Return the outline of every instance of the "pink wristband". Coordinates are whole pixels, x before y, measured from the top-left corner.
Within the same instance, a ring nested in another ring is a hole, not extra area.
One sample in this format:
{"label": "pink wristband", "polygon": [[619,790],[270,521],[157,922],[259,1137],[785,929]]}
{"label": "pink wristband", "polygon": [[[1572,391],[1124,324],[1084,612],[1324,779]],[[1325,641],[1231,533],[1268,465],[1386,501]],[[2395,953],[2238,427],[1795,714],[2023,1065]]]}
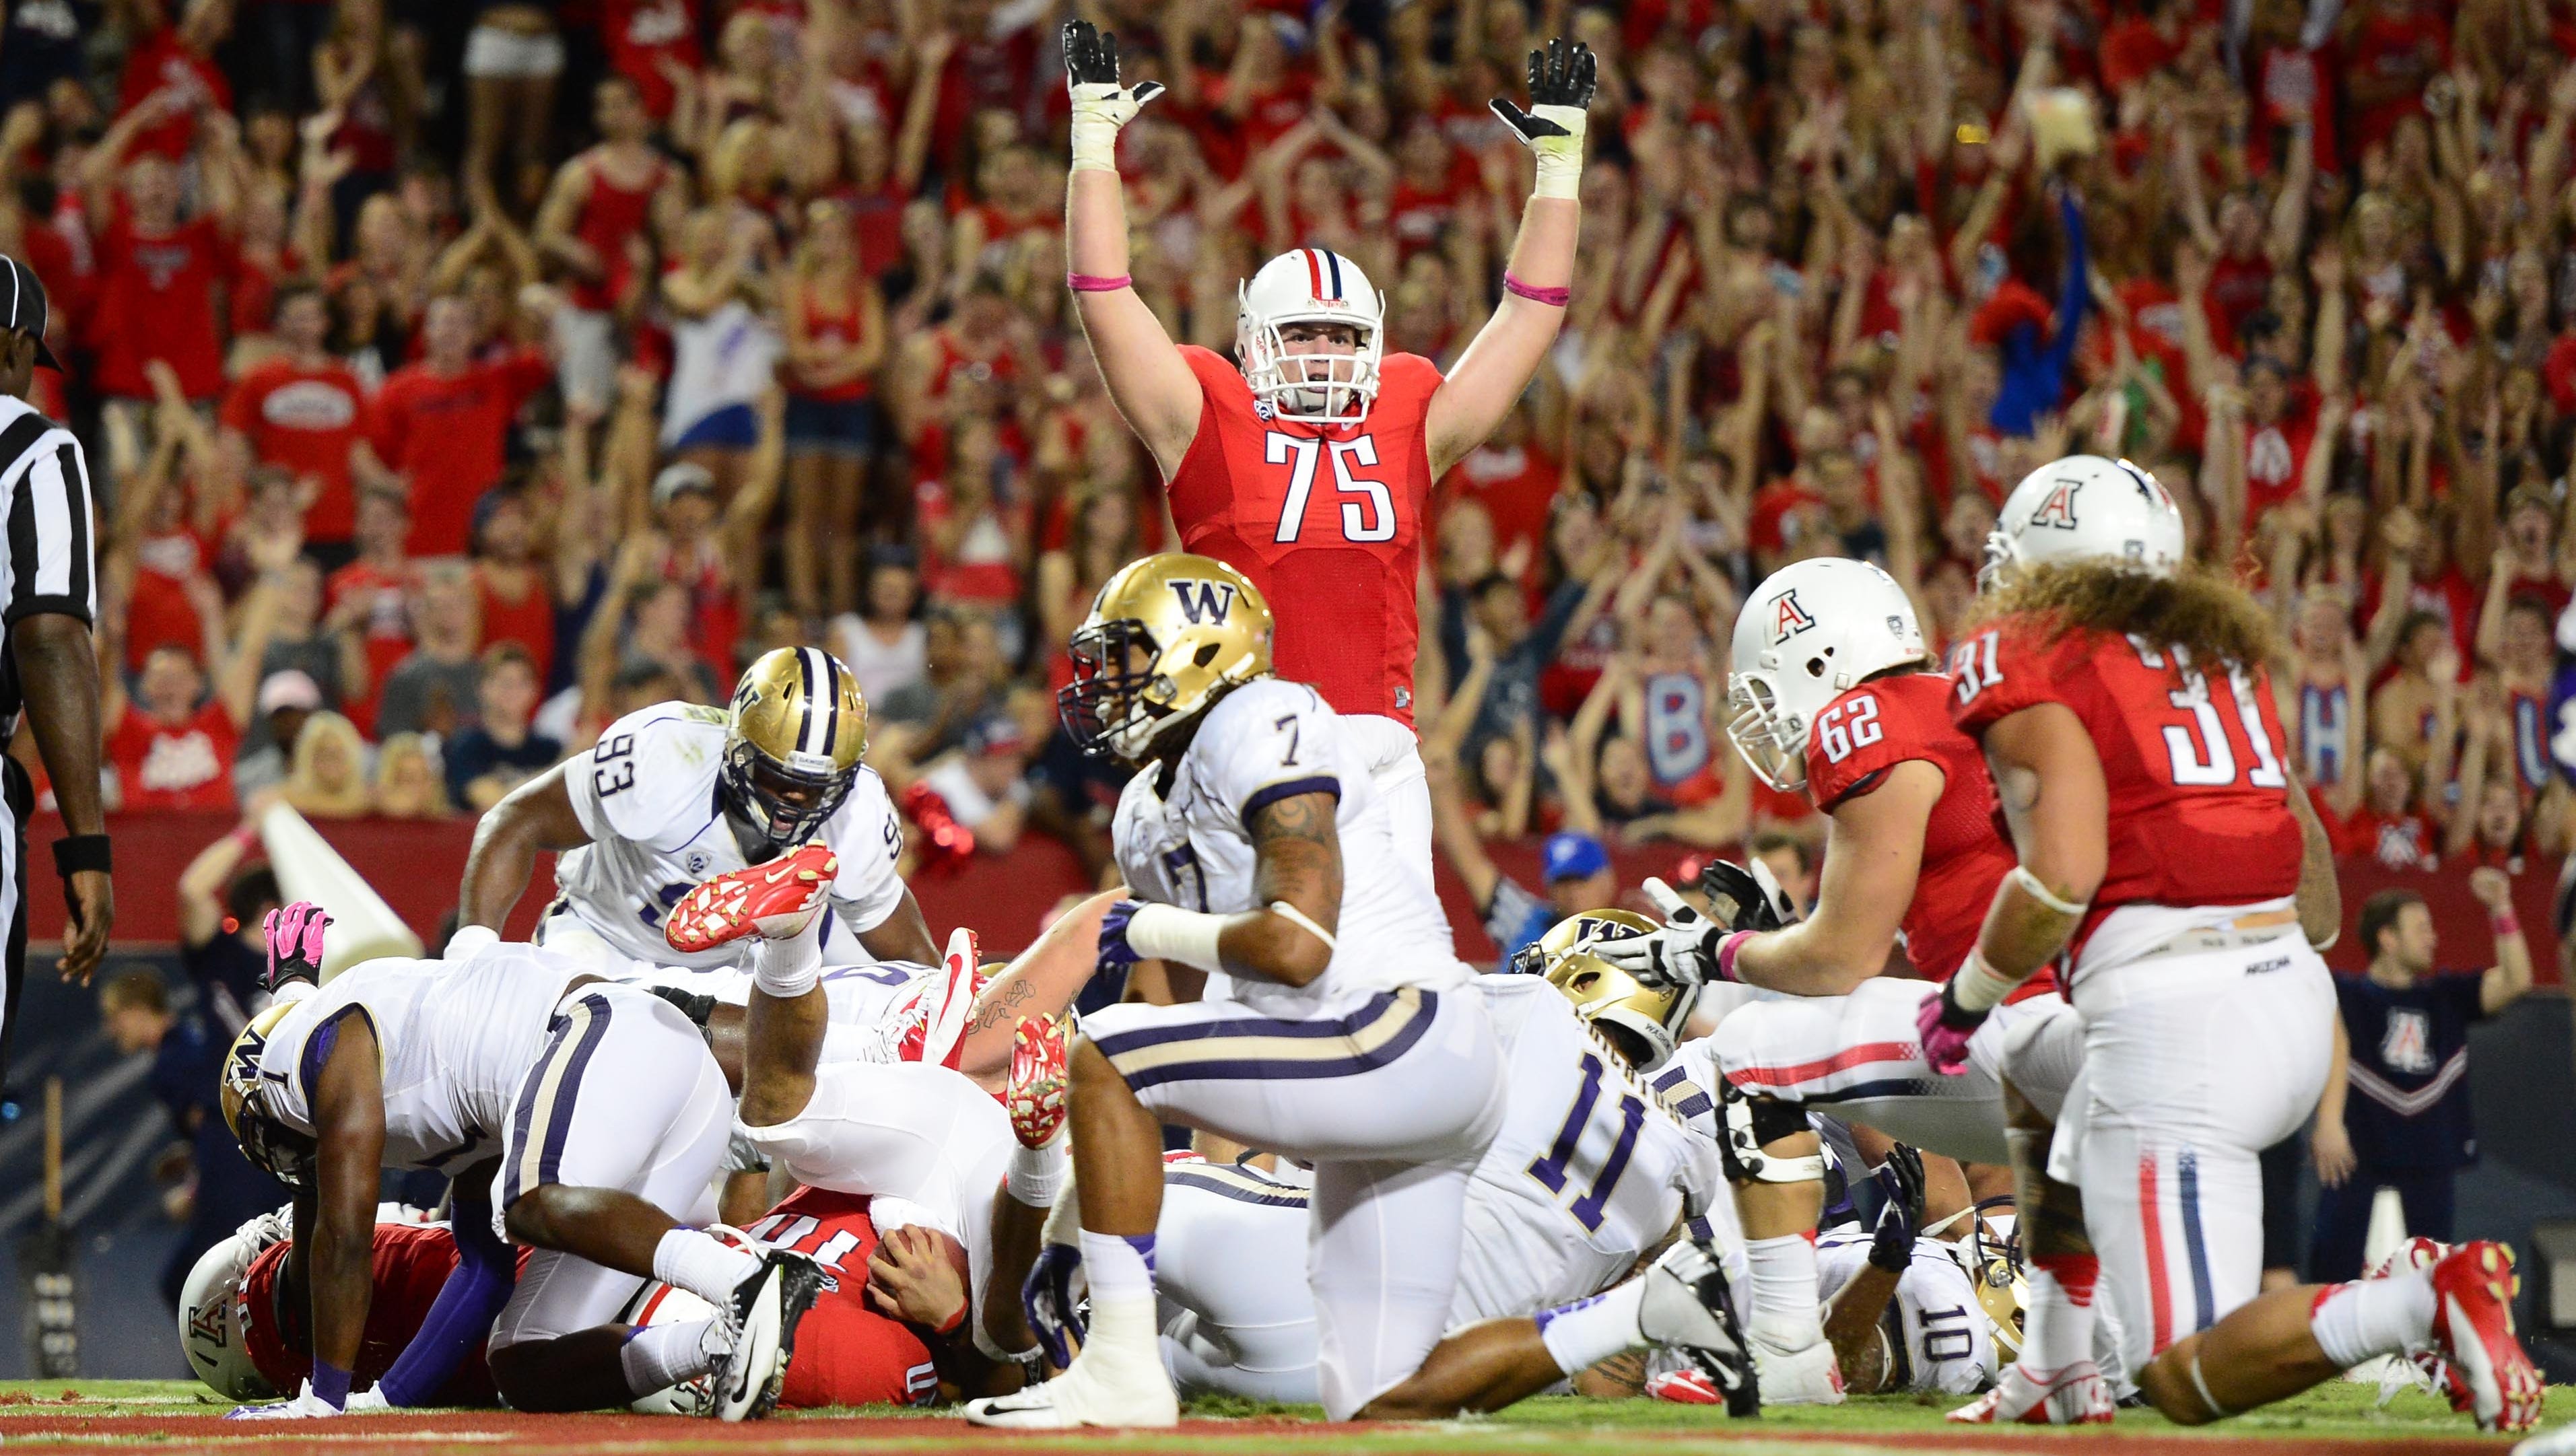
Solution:
{"label": "pink wristband", "polygon": [[1132,275],[1120,275],[1113,277],[1068,272],[1067,279],[1069,289],[1078,293],[1118,291],[1132,286]]}
{"label": "pink wristband", "polygon": [[1742,944],[1756,932],[1749,930],[1739,930],[1722,937],[1715,951],[1714,960],[1717,973],[1720,979],[1734,983],[1740,979],[1734,966]]}
{"label": "pink wristband", "polygon": [[2516,913],[2510,909],[2499,912],[2491,913],[2490,921],[2491,933],[2498,937],[2519,934],[2521,930]]}
{"label": "pink wristband", "polygon": [[236,827],[226,838],[236,848],[246,852],[257,846],[261,841],[261,832],[256,824],[245,823]]}
{"label": "pink wristband", "polygon": [[1562,308],[1570,305],[1571,287],[1540,288],[1526,283],[1507,270],[1504,276],[1505,292],[1545,305]]}

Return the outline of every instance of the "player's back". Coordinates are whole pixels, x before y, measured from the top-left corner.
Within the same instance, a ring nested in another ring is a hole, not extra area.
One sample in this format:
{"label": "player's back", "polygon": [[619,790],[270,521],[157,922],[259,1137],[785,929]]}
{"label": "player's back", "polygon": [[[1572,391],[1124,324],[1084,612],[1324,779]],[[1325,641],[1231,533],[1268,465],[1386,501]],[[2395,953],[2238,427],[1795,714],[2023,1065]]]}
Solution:
{"label": "player's back", "polygon": [[1590,1035],[1561,993],[1536,976],[1493,974],[1476,979],[1505,1058],[1509,1104],[1501,1130],[1474,1171],[1465,1219],[1464,1251],[1452,1323],[1518,1315],[1592,1294],[1618,1281],[1685,1216],[1725,1193],[1714,1144],[1688,1131],[1611,1049]]}
{"label": "player's back", "polygon": [[1314,684],[1338,711],[1412,719],[1411,690],[1419,638],[1415,594],[1431,481],[1425,424],[1429,400],[1442,380],[1435,365],[1419,356],[1392,353],[1381,360],[1379,392],[1363,421],[1329,426],[1270,419],[1233,361],[1201,347],[1180,350],[1199,382],[1204,400],[1198,433],[1169,483],[1170,504],[1184,549],[1234,565],[1262,592],[1278,619],[1273,661],[1281,678]]}
{"label": "player's back", "polygon": [[1852,795],[1872,790],[1896,764],[1927,761],[1944,774],[1944,787],[1927,820],[1914,895],[1902,921],[1908,959],[1923,976],[1941,982],[1957,971],[1973,946],[1996,886],[2017,860],[1996,825],[1994,787],[1980,746],[1952,722],[1950,707],[1956,683],[1944,673],[1916,672],[1875,679],[1845,692],[1817,716],[1808,736],[1808,786],[1818,808],[1829,813]]}
{"label": "player's back", "polygon": [[1436,890],[1398,854],[1389,808],[1376,791],[1365,752],[1314,688],[1271,677],[1237,687],[1209,709],[1174,773],[1168,796],[1157,793],[1158,769],[1150,765],[1130,780],[1113,821],[1113,847],[1132,889],[1183,908],[1227,915],[1264,906],[1255,883],[1256,851],[1243,817],[1285,795],[1321,792],[1335,795],[1335,827],[1342,864],[1336,948],[1325,974],[1303,988],[1235,978],[1234,995],[1245,1003],[1299,1014],[1337,996],[1419,986],[1440,990],[1465,985],[1474,974],[1457,958]]}
{"label": "player's back", "polygon": [[2260,668],[2203,672],[2176,651],[2099,630],[2062,630],[2049,621],[2016,615],[1965,641],[1953,655],[1958,721],[1972,735],[2009,713],[2042,702],[2060,702],[2080,719],[2099,753],[2108,796],[2106,874],[2078,935],[2079,966],[2105,951],[2089,942],[2105,918],[2125,906],[2234,907],[2286,899],[2297,890],[2303,848],[2300,827],[2289,802],[2280,728],[2267,676]]}
{"label": "player's back", "polygon": [[384,958],[355,966],[297,1002],[257,1048],[245,1048],[285,1090],[278,1109],[292,1122],[311,1130],[308,1047],[316,1033],[350,1015],[362,1015],[377,1043],[385,1107],[384,1163],[394,1167],[459,1167],[499,1150],[520,1081],[542,1050],[555,1007],[581,968],[531,945],[497,942],[460,961]]}

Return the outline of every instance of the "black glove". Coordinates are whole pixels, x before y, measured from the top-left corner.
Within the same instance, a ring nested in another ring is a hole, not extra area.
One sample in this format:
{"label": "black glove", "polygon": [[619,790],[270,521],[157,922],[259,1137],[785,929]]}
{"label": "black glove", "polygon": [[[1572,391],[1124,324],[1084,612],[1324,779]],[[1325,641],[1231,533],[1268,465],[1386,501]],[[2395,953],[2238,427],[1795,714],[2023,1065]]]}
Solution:
{"label": "black glove", "polygon": [[1886,1161],[1872,1175],[1884,1202],[1874,1226],[1872,1244],[1867,1257],[1870,1265],[1892,1273],[1902,1273],[1909,1265],[1923,1210],[1925,1176],[1919,1152],[1900,1142],[1893,1147]]}
{"label": "black glove", "polygon": [[1795,917],[1776,884],[1766,871],[1758,872],[1743,865],[1721,859],[1710,859],[1700,873],[1699,888],[1712,902],[1712,911],[1735,930],[1777,930]]}
{"label": "black glove", "polygon": [[[1532,50],[1528,58],[1528,87],[1531,107],[1564,106],[1580,110],[1587,109],[1597,90],[1597,61],[1587,44],[1559,38],[1550,41],[1544,51]],[[1494,112],[1528,144],[1543,138],[1572,135],[1567,127],[1520,107],[1507,98],[1495,98],[1489,103]]]}
{"label": "black glove", "polygon": [[1072,84],[1120,84],[1120,64],[1117,38],[1114,33],[1104,33],[1088,21],[1074,18],[1063,23],[1061,34],[1066,67]]}

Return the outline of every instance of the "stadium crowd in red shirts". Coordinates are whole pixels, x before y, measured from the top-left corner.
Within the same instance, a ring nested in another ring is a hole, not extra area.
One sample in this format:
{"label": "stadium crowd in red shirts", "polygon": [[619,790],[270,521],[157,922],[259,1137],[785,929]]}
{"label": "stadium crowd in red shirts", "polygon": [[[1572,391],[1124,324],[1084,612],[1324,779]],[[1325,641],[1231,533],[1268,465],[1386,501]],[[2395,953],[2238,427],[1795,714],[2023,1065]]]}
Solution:
{"label": "stadium crowd in red shirts", "polygon": [[[1600,54],[1580,271],[1563,339],[1515,418],[1436,487],[1417,714],[1452,827],[1491,837],[1562,828],[1685,851],[1816,827],[1801,805],[1758,789],[1725,742],[1725,644],[1741,590],[1789,559],[1843,553],[1883,562],[1945,645],[1965,616],[1994,502],[2026,469],[2074,449],[2128,455],[2175,490],[2201,550],[2260,586],[2292,631],[2280,717],[2345,852],[2397,864],[2512,863],[2568,848],[2576,498],[2565,487],[2576,401],[2576,7],[2565,0],[1640,0],[1613,7],[1491,0],[1084,0],[1164,97],[1121,138],[1137,286],[1178,340],[1231,351],[1237,282],[1277,251],[1316,245],[1358,262],[1387,297],[1389,346],[1451,362],[1494,301],[1527,165],[1483,103],[1514,86],[1532,37],[1574,34]],[[125,807],[243,805],[272,788],[314,815],[471,813],[647,700],[719,701],[751,654],[795,641],[829,646],[866,687],[876,763],[917,816],[967,826],[982,851],[1050,832],[1101,867],[1114,780],[1073,753],[1052,720],[1067,636],[1110,571],[1171,539],[1159,479],[1105,398],[1064,289],[1061,6],[976,0],[57,0],[9,7],[0,45],[0,241],[47,281],[66,373],[42,384],[100,462],[110,754]]]}

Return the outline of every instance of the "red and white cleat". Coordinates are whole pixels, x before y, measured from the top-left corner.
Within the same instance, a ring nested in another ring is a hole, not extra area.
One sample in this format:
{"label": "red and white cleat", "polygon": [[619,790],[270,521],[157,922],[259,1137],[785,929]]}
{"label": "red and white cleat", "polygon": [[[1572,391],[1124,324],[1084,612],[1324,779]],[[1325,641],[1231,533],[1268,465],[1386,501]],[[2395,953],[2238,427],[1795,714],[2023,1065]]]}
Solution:
{"label": "red and white cleat", "polygon": [[2115,1405],[2107,1383],[2090,1360],[2074,1363],[2054,1372],[2030,1373],[2017,1363],[2007,1369],[1998,1384],[1975,1401],[1948,1413],[1948,1421],[1963,1423],[2012,1423],[2038,1425],[2110,1424],[2114,1418]]}
{"label": "red and white cleat", "polygon": [[921,1000],[921,1046],[906,1059],[955,1069],[959,1067],[967,1018],[983,981],[978,972],[979,945],[974,932],[962,926],[951,933],[939,975],[932,979]]}
{"label": "red and white cleat", "polygon": [[1014,1131],[1022,1145],[1036,1150],[1053,1142],[1067,1121],[1068,1044],[1065,1017],[1031,1017],[1023,1018],[1016,1027],[1008,1079],[1003,1100]]}
{"label": "red and white cleat", "polygon": [[2518,1283],[2511,1251],[2501,1244],[2482,1240],[2460,1245],[2431,1268],[2436,1304],[2432,1328],[2435,1345],[2453,1373],[2452,1394],[2455,1408],[2472,1412],[2481,1430],[2514,1432],[2530,1429],[2538,1420],[2544,1393],[2543,1380],[2514,1335],[2511,1305]]}
{"label": "red and white cleat", "polygon": [[1673,1403],[1716,1406],[1725,1404],[1725,1395],[1705,1373],[1694,1367],[1654,1375],[1645,1383],[1644,1392],[1650,1398]]}
{"label": "red and white cleat", "polygon": [[698,954],[754,935],[785,940],[803,932],[822,908],[837,873],[837,858],[828,847],[810,843],[772,861],[719,875],[695,887],[674,906],[665,923],[665,939],[674,950]]}

